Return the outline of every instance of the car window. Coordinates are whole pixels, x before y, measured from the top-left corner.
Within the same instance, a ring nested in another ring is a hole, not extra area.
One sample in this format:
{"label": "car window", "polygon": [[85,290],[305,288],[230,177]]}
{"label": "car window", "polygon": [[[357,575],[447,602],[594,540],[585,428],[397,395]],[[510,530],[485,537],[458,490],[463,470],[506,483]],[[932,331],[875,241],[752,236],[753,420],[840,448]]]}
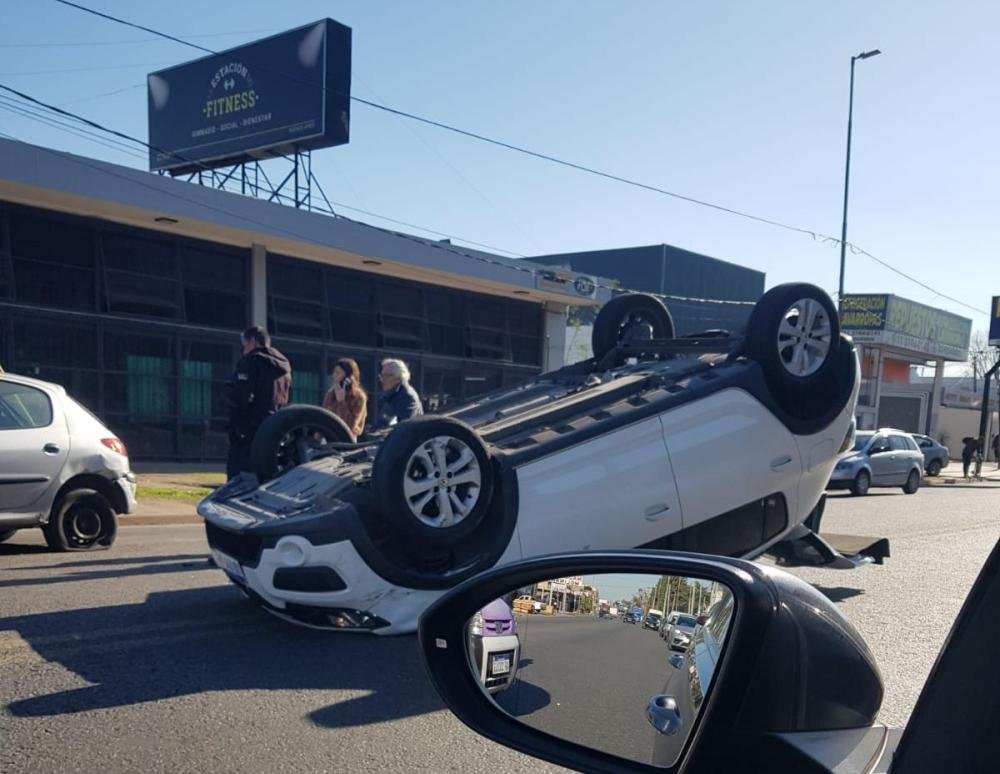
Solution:
{"label": "car window", "polygon": [[690,627],[692,628],[697,625],[697,619],[692,616],[685,615],[679,617],[678,621],[678,625],[685,627]]}
{"label": "car window", "polygon": [[53,416],[52,405],[47,395],[40,390],[29,386],[0,380],[0,430],[25,429],[45,427],[52,423]]}
{"label": "car window", "polygon": [[888,438],[884,436],[877,436],[873,441],[868,453],[873,454],[889,451],[891,448]]}
{"label": "car window", "polygon": [[853,451],[858,451],[862,450],[872,437],[872,433],[858,433],[855,438],[855,442],[853,447]]}
{"label": "car window", "polygon": [[920,450],[915,441],[912,437],[903,437],[906,443],[908,448],[913,451],[920,451]]}
{"label": "car window", "polygon": [[889,438],[892,450],[897,451],[904,451],[912,449],[907,443],[907,439],[902,436],[894,435]]}
{"label": "car window", "polygon": [[929,438],[925,436],[912,436],[917,442],[919,447],[924,448],[928,448],[933,445],[933,441]]}

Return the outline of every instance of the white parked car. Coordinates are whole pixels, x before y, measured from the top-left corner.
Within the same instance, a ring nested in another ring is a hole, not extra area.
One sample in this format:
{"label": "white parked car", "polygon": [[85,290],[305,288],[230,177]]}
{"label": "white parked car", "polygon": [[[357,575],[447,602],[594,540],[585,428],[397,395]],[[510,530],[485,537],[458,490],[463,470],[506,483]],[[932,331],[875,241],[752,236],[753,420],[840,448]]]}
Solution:
{"label": "white parked car", "polygon": [[130,512],[135,507],[135,479],[131,472],[125,445],[86,409],[69,396],[63,387],[32,378],[0,373],[0,541],[7,540],[20,528],[41,527],[48,545],[55,550],[89,550],[109,547],[116,538],[117,514]]}
{"label": "white parked car", "polygon": [[199,504],[215,562],[244,593],[278,616],[309,626],[391,633],[414,632],[419,614],[448,588],[486,568],[527,557],[568,550],[647,547],[755,557],[780,541],[812,534],[804,523],[818,506],[839,454],[852,446],[859,371],[854,346],[840,334],[836,309],[824,291],[809,284],[789,284],[770,289],[754,307],[744,337],[715,332],[675,338],[670,313],[657,297],[623,294],[604,304],[592,330],[595,357],[485,396],[440,414],[415,418],[358,443],[337,416],[311,406],[289,406],[269,418],[256,436],[252,453],[257,475],[244,473]]}

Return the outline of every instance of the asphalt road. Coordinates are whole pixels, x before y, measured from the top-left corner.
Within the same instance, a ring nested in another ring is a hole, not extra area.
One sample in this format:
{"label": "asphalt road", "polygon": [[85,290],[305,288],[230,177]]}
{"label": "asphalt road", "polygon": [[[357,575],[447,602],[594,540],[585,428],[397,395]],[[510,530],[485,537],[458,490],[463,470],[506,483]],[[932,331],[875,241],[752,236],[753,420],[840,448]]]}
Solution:
{"label": "asphalt road", "polygon": [[[474,735],[445,710],[425,678],[411,637],[381,638],[323,633],[293,627],[257,611],[204,560],[206,548],[199,526],[124,527],[113,550],[87,555],[48,554],[38,533],[22,532],[0,550],[0,772],[252,772],[377,770],[491,772],[556,770]],[[829,532],[889,536],[893,553],[884,566],[850,570],[800,569],[795,571],[834,600],[872,646],[887,684],[881,718],[892,724],[904,723],[965,595],[1000,532],[1000,489],[936,489],[908,497],[894,490],[860,499],[833,495],[823,528]],[[612,718],[614,702],[631,707],[638,657],[619,650],[606,666],[618,679],[559,687],[549,675],[549,705],[535,709],[538,719],[566,716],[562,696],[575,708],[601,708]],[[660,643],[657,636],[615,622],[579,622],[579,626],[609,626],[644,644]],[[581,717],[582,728],[593,727],[593,716]],[[532,622],[527,641],[541,630]]]}
{"label": "asphalt road", "polygon": [[651,697],[661,692],[673,668],[667,663],[671,653],[665,641],[654,631],[608,619],[532,615],[519,617],[518,624],[522,648],[520,665],[515,682],[510,688],[493,696],[500,706],[529,725],[558,737],[586,745],[599,744],[601,750],[650,764],[656,734],[646,719],[646,707]]}

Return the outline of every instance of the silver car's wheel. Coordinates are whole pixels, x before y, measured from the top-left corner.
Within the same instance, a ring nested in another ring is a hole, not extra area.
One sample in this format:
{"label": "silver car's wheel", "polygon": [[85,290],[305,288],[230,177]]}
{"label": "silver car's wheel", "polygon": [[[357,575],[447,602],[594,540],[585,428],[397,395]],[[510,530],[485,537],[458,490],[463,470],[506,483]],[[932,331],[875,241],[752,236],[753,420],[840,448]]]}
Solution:
{"label": "silver car's wheel", "polygon": [[811,298],[799,298],[787,309],[779,326],[777,337],[777,346],[782,364],[791,375],[798,377],[809,377],[820,369],[830,353],[832,329],[830,318],[826,309],[819,301]]}
{"label": "silver car's wheel", "polygon": [[422,523],[432,528],[448,528],[460,524],[477,506],[481,492],[482,476],[476,454],[463,440],[449,436],[435,436],[426,441],[413,451],[406,465],[403,488],[411,514]]}

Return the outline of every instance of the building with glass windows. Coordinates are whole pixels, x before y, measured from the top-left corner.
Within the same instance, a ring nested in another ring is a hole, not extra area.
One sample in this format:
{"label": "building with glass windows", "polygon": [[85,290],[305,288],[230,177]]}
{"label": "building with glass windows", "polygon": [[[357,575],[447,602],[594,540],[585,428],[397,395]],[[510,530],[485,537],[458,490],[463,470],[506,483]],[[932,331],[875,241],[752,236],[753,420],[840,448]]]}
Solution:
{"label": "building with glass windows", "polygon": [[124,439],[134,459],[213,460],[226,456],[226,410],[220,391],[238,356],[239,333],[250,324],[264,324],[293,365],[293,402],[319,404],[327,387],[333,359],[346,355],[360,362],[364,387],[373,394],[378,360],[389,355],[406,360],[428,411],[513,383],[529,375],[562,365],[567,312],[570,306],[595,303],[593,281],[574,282],[578,275],[379,228],[344,218],[334,218],[40,147],[0,139],[0,364],[4,369],[60,383]]}

